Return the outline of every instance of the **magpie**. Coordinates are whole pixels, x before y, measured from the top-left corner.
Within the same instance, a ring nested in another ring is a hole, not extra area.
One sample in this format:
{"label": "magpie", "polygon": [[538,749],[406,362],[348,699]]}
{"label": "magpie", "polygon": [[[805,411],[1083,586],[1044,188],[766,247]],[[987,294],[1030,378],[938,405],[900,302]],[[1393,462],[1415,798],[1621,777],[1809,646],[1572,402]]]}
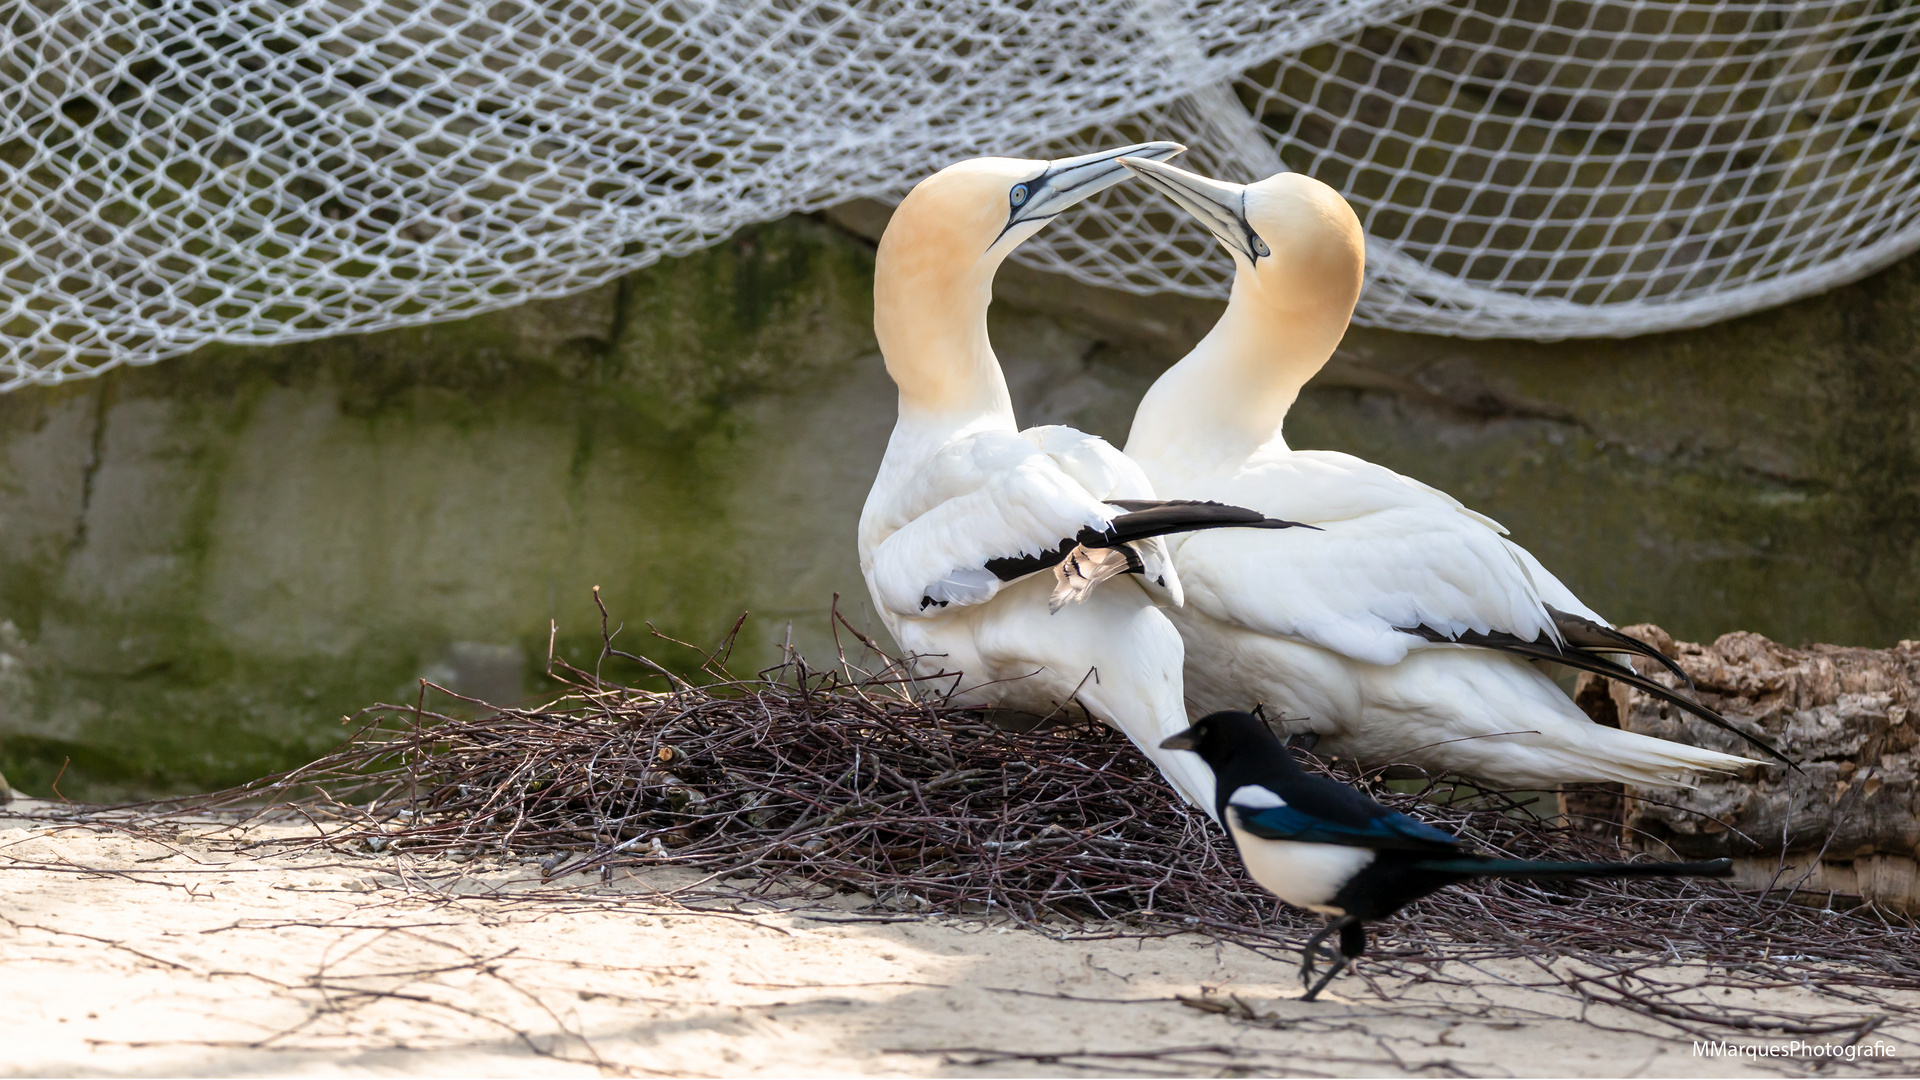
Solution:
{"label": "magpie", "polygon": [[[1470,852],[1458,837],[1385,807],[1354,788],[1304,771],[1263,719],[1247,712],[1222,711],[1209,715],[1160,743],[1162,748],[1196,753],[1214,774],[1217,819],[1226,826],[1252,879],[1287,903],[1332,917],[1305,947],[1301,973],[1309,1002],[1366,946],[1365,923],[1387,917],[1410,902],[1453,884],[1484,876],[1539,880],[1627,876],[1731,876],[1731,861],[1616,863],[1534,861],[1495,858]],[[1323,939],[1338,931],[1340,951],[1326,974],[1314,983],[1315,956]]]}

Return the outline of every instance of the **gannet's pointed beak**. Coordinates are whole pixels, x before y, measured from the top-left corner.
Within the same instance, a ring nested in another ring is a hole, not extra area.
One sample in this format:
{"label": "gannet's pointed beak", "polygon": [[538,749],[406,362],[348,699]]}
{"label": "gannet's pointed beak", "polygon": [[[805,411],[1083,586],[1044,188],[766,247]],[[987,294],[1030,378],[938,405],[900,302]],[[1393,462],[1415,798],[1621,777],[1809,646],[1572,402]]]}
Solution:
{"label": "gannet's pointed beak", "polygon": [[1269,247],[1258,235],[1247,220],[1245,206],[1246,186],[1217,181],[1146,158],[1126,156],[1120,163],[1192,215],[1230,249],[1243,255],[1252,263],[1271,253]]}
{"label": "gannet's pointed beak", "polygon": [[1188,728],[1165,739],[1159,744],[1160,748],[1174,750],[1196,750],[1198,743],[1198,735],[1193,727]]}
{"label": "gannet's pointed beak", "polygon": [[1126,179],[1129,173],[1121,163],[1122,158],[1157,163],[1185,151],[1184,145],[1171,142],[1151,142],[1106,150],[1076,157],[1052,161],[1040,176],[1017,187],[1016,194],[1023,188],[1026,193],[1012,209],[1006,228],[1026,222],[1050,219],[1079,202]]}

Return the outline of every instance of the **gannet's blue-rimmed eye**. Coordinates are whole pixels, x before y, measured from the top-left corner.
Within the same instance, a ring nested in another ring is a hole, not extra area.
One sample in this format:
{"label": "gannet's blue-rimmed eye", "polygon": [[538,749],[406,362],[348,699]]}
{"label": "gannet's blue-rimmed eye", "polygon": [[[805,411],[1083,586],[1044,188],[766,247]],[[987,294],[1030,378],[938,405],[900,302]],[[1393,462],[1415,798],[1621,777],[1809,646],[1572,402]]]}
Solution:
{"label": "gannet's blue-rimmed eye", "polygon": [[1010,194],[1010,202],[1012,207],[1017,208],[1023,205],[1029,197],[1029,190],[1026,184],[1019,184],[1012,188]]}
{"label": "gannet's blue-rimmed eye", "polygon": [[1272,254],[1267,244],[1258,235],[1252,236],[1251,246],[1256,255],[1260,257],[1266,257]]}

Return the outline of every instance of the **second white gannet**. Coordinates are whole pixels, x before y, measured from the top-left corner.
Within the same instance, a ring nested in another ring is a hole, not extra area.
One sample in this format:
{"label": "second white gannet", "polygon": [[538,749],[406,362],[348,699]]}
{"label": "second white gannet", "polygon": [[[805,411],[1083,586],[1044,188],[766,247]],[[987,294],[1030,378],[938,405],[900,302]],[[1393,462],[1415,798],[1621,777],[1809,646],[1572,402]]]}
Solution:
{"label": "second white gannet", "polygon": [[1127,735],[1191,803],[1212,814],[1211,775],[1188,755],[1162,749],[1159,742],[1187,726],[1181,681],[1183,653],[1179,634],[1130,570],[1179,601],[1180,585],[1159,537],[1181,530],[1234,525],[1283,526],[1234,507],[1158,502],[1140,469],[1104,440],[1058,425],[1019,431],[1004,375],[989,342],[986,318],[995,271],[1007,254],[1064,209],[1129,176],[1117,159],[1129,154],[1161,159],[1184,149],[1174,143],[1150,143],[1066,160],[972,159],[949,167],[919,183],[898,206],[879,244],[875,270],[875,329],[888,372],[899,387],[899,418],[859,522],[860,563],[878,612],[920,675],[954,674],[953,702],[1049,715],[1077,705]]}
{"label": "second white gannet", "polygon": [[1547,659],[1622,679],[1732,731],[1777,757],[1779,753],[1696,702],[1603,655],[1632,652],[1677,668],[1652,648],[1613,629],[1492,521],[1432,487],[1345,453],[1289,449],[1283,423],[1301,387],[1326,363],[1346,330],[1363,282],[1364,238],[1353,209],[1331,187],[1289,172],[1247,186],[1223,183],[1154,161],[1127,160],[1128,167],[1203,223],[1234,258],[1236,273],[1227,310],[1208,335],[1150,388],[1137,410],[1126,451],[1163,495],[1220,500],[1318,527],[1280,532],[1210,533],[1169,540],[1186,592],[1186,607],[1171,613],[1186,643],[1186,691],[1194,711],[1244,710],[1259,702],[1303,723],[1335,752],[1373,761],[1404,761],[1517,787],[1600,781],[1672,786],[1696,771],[1733,771],[1753,764],[1748,759],[1595,725],[1528,659]]}

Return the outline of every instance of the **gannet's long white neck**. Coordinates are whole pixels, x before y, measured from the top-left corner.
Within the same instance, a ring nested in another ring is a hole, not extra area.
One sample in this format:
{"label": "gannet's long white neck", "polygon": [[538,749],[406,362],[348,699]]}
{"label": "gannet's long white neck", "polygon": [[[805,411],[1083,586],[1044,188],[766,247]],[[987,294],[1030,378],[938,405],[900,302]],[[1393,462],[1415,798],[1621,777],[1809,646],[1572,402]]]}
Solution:
{"label": "gannet's long white neck", "polygon": [[977,158],[957,163],[919,182],[899,204],[880,242],[875,265],[875,328],[886,366],[899,388],[899,419],[887,459],[894,462],[922,444],[993,428],[1017,430],[1006,382],[988,339],[986,319],[995,273],[1007,254],[1066,209],[1128,176],[1121,159],[1159,162],[1184,150],[1179,144],[1153,141],[1049,162],[1009,158]]}
{"label": "gannet's long white neck", "polygon": [[1303,386],[1325,365],[1346,329],[1345,312],[1327,313],[1276,301],[1249,267],[1237,273],[1226,312],[1203,340],[1153,384],[1137,409],[1126,450],[1148,470],[1158,486],[1166,479],[1190,480],[1232,471],[1260,451],[1287,451],[1282,425]]}
{"label": "gannet's long white neck", "polygon": [[1225,184],[1163,163],[1129,160],[1127,167],[1190,213],[1214,235],[1235,260],[1236,271],[1227,310],[1197,348],[1161,376],[1139,405],[1126,449],[1160,489],[1194,491],[1193,484],[1232,475],[1255,456],[1287,454],[1283,424],[1303,385],[1323,368],[1345,332],[1363,284],[1364,240],[1358,219],[1343,198],[1326,185],[1298,174],[1282,173],[1252,185]]}
{"label": "gannet's long white neck", "polygon": [[908,221],[889,228],[881,243],[875,270],[875,330],[888,371],[899,388],[900,425],[947,435],[985,425],[1003,424],[1014,430],[1015,418],[1005,378],[989,341],[986,319],[998,257],[974,261],[954,257],[952,247],[926,235],[938,225]]}

